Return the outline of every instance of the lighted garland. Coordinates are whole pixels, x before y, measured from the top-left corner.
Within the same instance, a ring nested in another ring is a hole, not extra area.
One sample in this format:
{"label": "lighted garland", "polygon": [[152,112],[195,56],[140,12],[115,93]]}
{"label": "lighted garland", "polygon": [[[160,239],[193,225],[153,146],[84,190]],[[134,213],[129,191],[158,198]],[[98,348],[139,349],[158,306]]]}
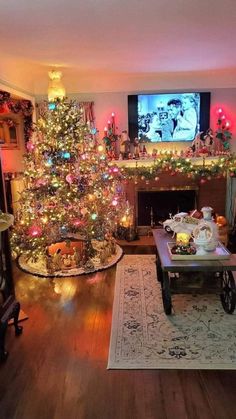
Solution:
{"label": "lighted garland", "polygon": [[233,155],[228,155],[220,158],[216,161],[207,162],[207,165],[204,159],[201,165],[194,164],[191,160],[180,157],[169,156],[156,159],[150,167],[145,166],[127,167],[122,167],[121,171],[126,180],[143,181],[149,181],[154,180],[158,181],[160,175],[166,172],[173,176],[180,174],[186,175],[189,178],[202,181],[210,180],[212,178],[218,178],[225,177],[228,172],[231,177],[236,176],[236,157]]}

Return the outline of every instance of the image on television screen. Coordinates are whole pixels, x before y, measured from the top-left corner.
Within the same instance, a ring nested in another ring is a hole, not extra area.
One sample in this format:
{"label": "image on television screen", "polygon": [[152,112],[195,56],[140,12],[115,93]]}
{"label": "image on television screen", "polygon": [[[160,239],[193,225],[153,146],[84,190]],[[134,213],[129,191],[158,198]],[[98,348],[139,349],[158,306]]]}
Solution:
{"label": "image on television screen", "polygon": [[138,109],[138,136],[140,140],[148,142],[188,141],[192,141],[200,130],[200,106],[201,102],[200,97],[200,93],[170,93],[165,94],[146,94],[138,95],[138,101],[137,105]]}

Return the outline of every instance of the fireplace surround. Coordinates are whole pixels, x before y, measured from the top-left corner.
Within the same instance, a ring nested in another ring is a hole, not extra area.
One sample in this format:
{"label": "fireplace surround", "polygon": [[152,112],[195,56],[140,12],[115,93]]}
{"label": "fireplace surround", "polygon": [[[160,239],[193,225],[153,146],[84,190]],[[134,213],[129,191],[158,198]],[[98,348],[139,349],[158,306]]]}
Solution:
{"label": "fireplace surround", "polygon": [[[177,174],[176,176],[172,176],[167,172],[160,174],[158,181],[152,180],[148,181],[142,180],[135,181],[130,179],[125,186],[126,197],[129,202],[134,208],[134,216],[136,227],[148,225],[150,228],[151,222],[150,212],[149,215],[149,221],[145,221],[143,225],[143,218],[140,219],[140,213],[138,210],[139,199],[140,199],[140,207],[148,207],[142,199],[146,196],[140,192],[149,192],[160,193],[169,192],[171,208],[166,208],[165,214],[161,214],[161,217],[169,216],[169,212],[186,211],[196,208],[200,210],[204,206],[211,206],[217,214],[225,215],[226,199],[226,178],[212,178],[203,183],[199,182],[199,180],[190,178],[186,175],[182,174]],[[183,198],[181,206],[179,200],[178,195],[183,192],[189,194],[189,198]],[[147,208],[146,212],[147,218],[149,209]],[[154,220],[155,224],[159,221]],[[151,212],[151,205],[149,205],[150,209]],[[184,207],[186,203],[186,208]]]}
{"label": "fireplace surround", "polygon": [[193,186],[182,186],[170,189],[166,188],[158,188],[155,190],[143,190],[141,189],[136,191],[136,223],[138,227],[149,226],[151,225],[157,227],[172,214],[173,215],[178,212],[188,212],[198,207],[198,187],[194,188]]}

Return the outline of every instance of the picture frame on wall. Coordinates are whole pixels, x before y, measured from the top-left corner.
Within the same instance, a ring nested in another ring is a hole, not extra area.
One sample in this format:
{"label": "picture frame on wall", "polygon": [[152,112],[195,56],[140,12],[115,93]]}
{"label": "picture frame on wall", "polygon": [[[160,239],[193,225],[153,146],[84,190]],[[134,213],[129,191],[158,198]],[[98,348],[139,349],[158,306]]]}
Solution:
{"label": "picture frame on wall", "polygon": [[3,114],[5,115],[0,115],[0,147],[3,149],[19,149],[20,147],[20,141],[22,130],[23,125],[22,119],[18,116],[13,114],[7,114],[9,115]]}

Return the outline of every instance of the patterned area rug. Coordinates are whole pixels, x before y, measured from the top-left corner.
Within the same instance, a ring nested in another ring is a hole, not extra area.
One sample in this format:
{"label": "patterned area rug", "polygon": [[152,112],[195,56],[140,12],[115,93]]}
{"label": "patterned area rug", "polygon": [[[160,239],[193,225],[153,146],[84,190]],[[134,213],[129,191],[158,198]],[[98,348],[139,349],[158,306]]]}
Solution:
{"label": "patterned area rug", "polygon": [[173,306],[173,313],[170,317],[164,314],[160,289],[160,285],[156,278],[155,255],[125,255],[117,267],[110,347],[108,365],[108,369],[236,369],[236,310],[233,315],[229,315],[224,312],[219,296],[209,295],[174,295],[172,300]]}

